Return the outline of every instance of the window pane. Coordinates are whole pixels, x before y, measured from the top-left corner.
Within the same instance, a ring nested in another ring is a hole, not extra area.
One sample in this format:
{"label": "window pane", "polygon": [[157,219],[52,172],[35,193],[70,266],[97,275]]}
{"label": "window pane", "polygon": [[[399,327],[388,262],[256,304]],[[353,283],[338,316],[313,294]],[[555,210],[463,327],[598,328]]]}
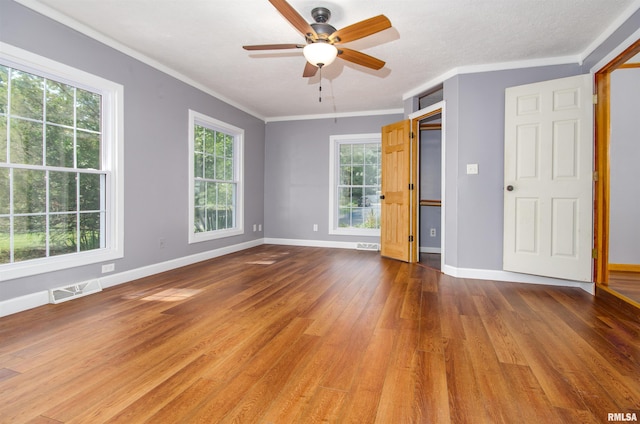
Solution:
{"label": "window pane", "polygon": [[211,207],[212,206],[216,206],[217,202],[217,183],[209,182],[206,185],[206,204]]}
{"label": "window pane", "polygon": [[8,68],[0,65],[0,113],[7,113],[8,109],[8,98],[7,94],[8,92]]}
{"label": "window pane", "polygon": [[211,179],[215,179],[216,175],[216,166],[215,157],[211,155],[206,155],[204,159],[205,161],[204,168],[204,178]]}
{"label": "window pane", "polygon": [[50,256],[59,255],[76,252],[77,250],[77,218],[76,214],[55,214],[50,216],[50,237],[49,244]]}
{"label": "window pane", "polygon": [[215,148],[214,152],[216,156],[224,158],[225,156],[225,135],[224,133],[216,132],[215,143]]}
{"label": "window pane", "polygon": [[101,247],[101,238],[100,234],[101,222],[102,213],[94,212],[96,213],[84,213],[80,214],[80,251],[84,251],[97,249]]}
{"label": "window pane", "polygon": [[73,130],[69,128],[65,128],[51,125],[47,125],[46,130],[46,165],[49,166],[74,168],[74,153]]}
{"label": "window pane", "polygon": [[6,163],[7,161],[7,116],[0,116],[0,163]]}
{"label": "window pane", "polygon": [[204,176],[203,172],[203,165],[204,167],[203,158],[203,154],[201,153],[197,153],[197,151],[194,155],[194,177],[197,178],[201,178]]}
{"label": "window pane", "polygon": [[350,165],[345,165],[347,166],[342,166],[340,167],[340,171],[339,184],[342,185],[351,185],[352,183],[352,166]]}
{"label": "window pane", "polygon": [[364,145],[362,144],[354,144],[353,147],[353,163],[356,164],[364,164]]}
{"label": "window pane", "polygon": [[347,165],[352,163],[351,150],[352,152],[352,145],[350,144],[342,144],[340,145],[339,154],[339,160],[341,164],[347,164]]}
{"label": "window pane", "polygon": [[77,88],[76,97],[76,101],[77,127],[88,130],[99,132],[101,131],[101,95]]}
{"label": "window pane", "polygon": [[380,152],[380,148],[379,145],[373,144],[366,144],[365,147],[365,163],[371,165],[377,165],[379,161]]}
{"label": "window pane", "polygon": [[82,131],[77,131],[76,137],[77,147],[77,168],[96,169],[100,169],[100,140],[101,138],[99,134],[90,133]]}
{"label": "window pane", "polygon": [[354,165],[352,169],[352,184],[355,185],[362,185],[364,182],[364,169],[363,165]]}
{"label": "window pane", "polygon": [[225,180],[225,161],[223,157],[218,157],[216,158],[215,171],[215,175],[214,179],[221,180]]}
{"label": "window pane", "polygon": [[210,129],[205,129],[205,151],[206,153],[211,155],[215,155],[216,149],[216,132]]}
{"label": "window pane", "polygon": [[203,232],[207,231],[206,226],[206,211],[205,207],[195,207],[194,212],[194,232],[196,233]]}
{"label": "window pane", "polygon": [[378,173],[379,167],[378,167],[374,165],[365,165],[364,172],[364,184],[367,185],[377,185],[378,183]]}
{"label": "window pane", "polygon": [[339,205],[341,207],[349,207],[352,205],[351,194],[351,188],[349,187],[342,187],[338,189],[338,193]]}
{"label": "window pane", "polygon": [[206,203],[206,190],[205,192],[206,183],[202,181],[195,181],[194,184],[194,206],[204,206]]}
{"label": "window pane", "polygon": [[76,211],[76,194],[76,173],[62,172],[49,171],[49,207],[51,212],[59,212]]}
{"label": "window pane", "polygon": [[351,227],[351,213],[350,215],[351,209],[349,208],[340,208],[339,210],[338,225],[339,227],[344,228]]}
{"label": "window pane", "polygon": [[20,119],[11,119],[10,146],[11,163],[20,164],[42,165],[43,147],[43,141],[42,124],[37,122],[27,121]]}
{"label": "window pane", "polygon": [[74,110],[73,112],[74,102],[74,87],[61,83],[49,80],[46,80],[46,118],[47,122],[55,123],[68,126],[73,126]]}
{"label": "window pane", "polygon": [[13,175],[14,179],[13,188],[14,213],[18,214],[31,213],[41,213],[45,212],[46,187],[45,172],[41,171],[20,169],[13,169]]}
{"label": "window pane", "polygon": [[44,215],[37,215],[35,216],[18,216],[14,217],[14,261],[17,262],[32,259],[46,257],[45,219]]}
{"label": "window pane", "polygon": [[205,128],[198,125],[195,125],[194,128],[194,152],[199,153],[204,152]]}
{"label": "window pane", "polygon": [[9,196],[10,192],[9,177],[9,169],[5,168],[0,168],[0,215],[5,214],[9,214],[10,210],[10,200]]}
{"label": "window pane", "polygon": [[234,142],[234,137],[230,135],[225,135],[225,157],[228,158],[233,158],[234,152],[233,146]]}
{"label": "window pane", "polygon": [[12,70],[11,75],[11,111],[12,115],[39,120],[43,120],[43,104],[44,78],[16,70]]}
{"label": "window pane", "polygon": [[98,174],[79,174],[80,211],[97,211],[101,209],[102,200],[100,187],[101,185],[101,181],[104,177],[104,175]]}
{"label": "window pane", "polygon": [[364,208],[357,207],[359,208],[353,208],[351,212],[352,227],[356,227],[361,228],[364,226]]}
{"label": "window pane", "polygon": [[0,264],[6,263],[10,263],[10,221],[8,217],[0,217]]}

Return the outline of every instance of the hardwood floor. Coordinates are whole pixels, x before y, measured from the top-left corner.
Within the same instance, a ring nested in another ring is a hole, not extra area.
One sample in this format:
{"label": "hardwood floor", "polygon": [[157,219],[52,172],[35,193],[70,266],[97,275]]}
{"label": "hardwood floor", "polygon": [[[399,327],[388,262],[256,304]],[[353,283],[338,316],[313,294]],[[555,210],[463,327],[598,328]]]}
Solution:
{"label": "hardwood floor", "polygon": [[0,319],[0,423],[314,423],[607,423],[609,413],[634,413],[640,418],[640,324],[607,303],[579,289],[450,278],[426,267],[380,258],[376,252],[266,245],[108,289],[103,292],[57,305],[48,305]]}
{"label": "hardwood floor", "polygon": [[609,272],[609,288],[625,296],[640,305],[640,272],[610,271]]}

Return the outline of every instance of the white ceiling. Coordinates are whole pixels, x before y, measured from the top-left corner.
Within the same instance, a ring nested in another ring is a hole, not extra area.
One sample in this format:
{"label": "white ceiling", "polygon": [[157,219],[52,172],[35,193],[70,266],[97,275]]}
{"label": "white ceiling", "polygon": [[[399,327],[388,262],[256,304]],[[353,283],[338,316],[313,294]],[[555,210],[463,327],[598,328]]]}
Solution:
{"label": "white ceiling", "polygon": [[318,101],[319,74],[309,79],[301,78],[305,62],[301,50],[249,51],[242,49],[243,44],[304,43],[303,38],[267,0],[17,0],[22,4],[44,13],[148,62],[266,120],[300,116],[398,110],[403,109],[403,98],[418,93],[447,73],[460,68],[494,69],[505,63],[525,61],[524,65],[555,63],[576,63],[592,50],[598,42],[640,6],[640,0],[289,0],[290,4],[311,23],[310,10],[322,5],[332,11],[331,24],[338,29],[379,14],[385,14],[392,22],[393,28],[345,45],[386,61],[385,67],[377,72],[339,59],[322,70],[322,103]]}

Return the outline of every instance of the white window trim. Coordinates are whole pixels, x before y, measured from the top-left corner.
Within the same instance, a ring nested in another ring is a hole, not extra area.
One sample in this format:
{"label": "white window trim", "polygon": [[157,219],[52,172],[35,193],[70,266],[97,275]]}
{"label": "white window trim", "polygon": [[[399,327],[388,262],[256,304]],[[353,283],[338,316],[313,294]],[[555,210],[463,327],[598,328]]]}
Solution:
{"label": "white window trim", "polygon": [[24,277],[117,259],[124,257],[124,154],[123,145],[124,133],[123,124],[124,120],[123,103],[124,89],[122,85],[113,82],[5,43],[0,42],[0,58],[5,65],[101,94],[103,103],[102,128],[104,149],[102,149],[104,170],[107,176],[107,189],[106,193],[107,227],[105,248],[89,251],[0,265],[0,281],[4,281]]}
{"label": "white window trim", "polygon": [[339,153],[338,145],[342,142],[353,143],[381,143],[381,133],[369,133],[367,134],[359,134],[337,135],[330,136],[330,153],[329,176],[329,234],[334,235],[380,236],[380,229],[374,229],[342,228],[338,227],[337,212],[337,178],[338,170],[336,169],[339,159],[338,155]]}
{"label": "white window trim", "polygon": [[[189,162],[188,166],[189,178],[188,198],[189,204],[189,219],[188,224],[189,244],[235,236],[244,234],[244,211],[243,207],[244,201],[244,173],[243,169],[244,159],[244,130],[227,123],[218,120],[193,110],[189,110],[189,131],[188,135],[189,139]],[[235,227],[228,229],[218,230],[196,233],[194,230],[194,216],[195,208],[194,203],[195,199],[194,194],[195,183],[194,174],[194,161],[195,139],[194,126],[199,122],[206,126],[234,136],[234,168],[236,173],[237,187],[236,194]]]}

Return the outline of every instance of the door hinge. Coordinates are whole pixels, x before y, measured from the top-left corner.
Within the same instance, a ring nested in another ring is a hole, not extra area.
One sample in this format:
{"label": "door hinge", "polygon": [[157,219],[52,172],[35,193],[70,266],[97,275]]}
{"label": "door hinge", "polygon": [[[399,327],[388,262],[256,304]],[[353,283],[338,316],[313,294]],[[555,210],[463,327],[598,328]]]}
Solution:
{"label": "door hinge", "polygon": [[594,171],[593,174],[593,181],[599,181],[599,178],[598,171]]}
{"label": "door hinge", "polygon": [[598,104],[598,96],[597,94],[593,94],[593,103],[594,105]]}
{"label": "door hinge", "polygon": [[410,190],[414,190],[414,184],[410,183],[408,185],[408,189]]}
{"label": "door hinge", "polygon": [[409,242],[413,242],[414,241],[414,237],[415,236],[411,235],[409,237]]}
{"label": "door hinge", "polygon": [[412,130],[410,133],[410,137],[411,139],[415,138],[415,134]]}
{"label": "door hinge", "polygon": [[593,248],[592,251],[592,257],[593,259],[597,259],[598,257],[598,252],[597,248]]}

